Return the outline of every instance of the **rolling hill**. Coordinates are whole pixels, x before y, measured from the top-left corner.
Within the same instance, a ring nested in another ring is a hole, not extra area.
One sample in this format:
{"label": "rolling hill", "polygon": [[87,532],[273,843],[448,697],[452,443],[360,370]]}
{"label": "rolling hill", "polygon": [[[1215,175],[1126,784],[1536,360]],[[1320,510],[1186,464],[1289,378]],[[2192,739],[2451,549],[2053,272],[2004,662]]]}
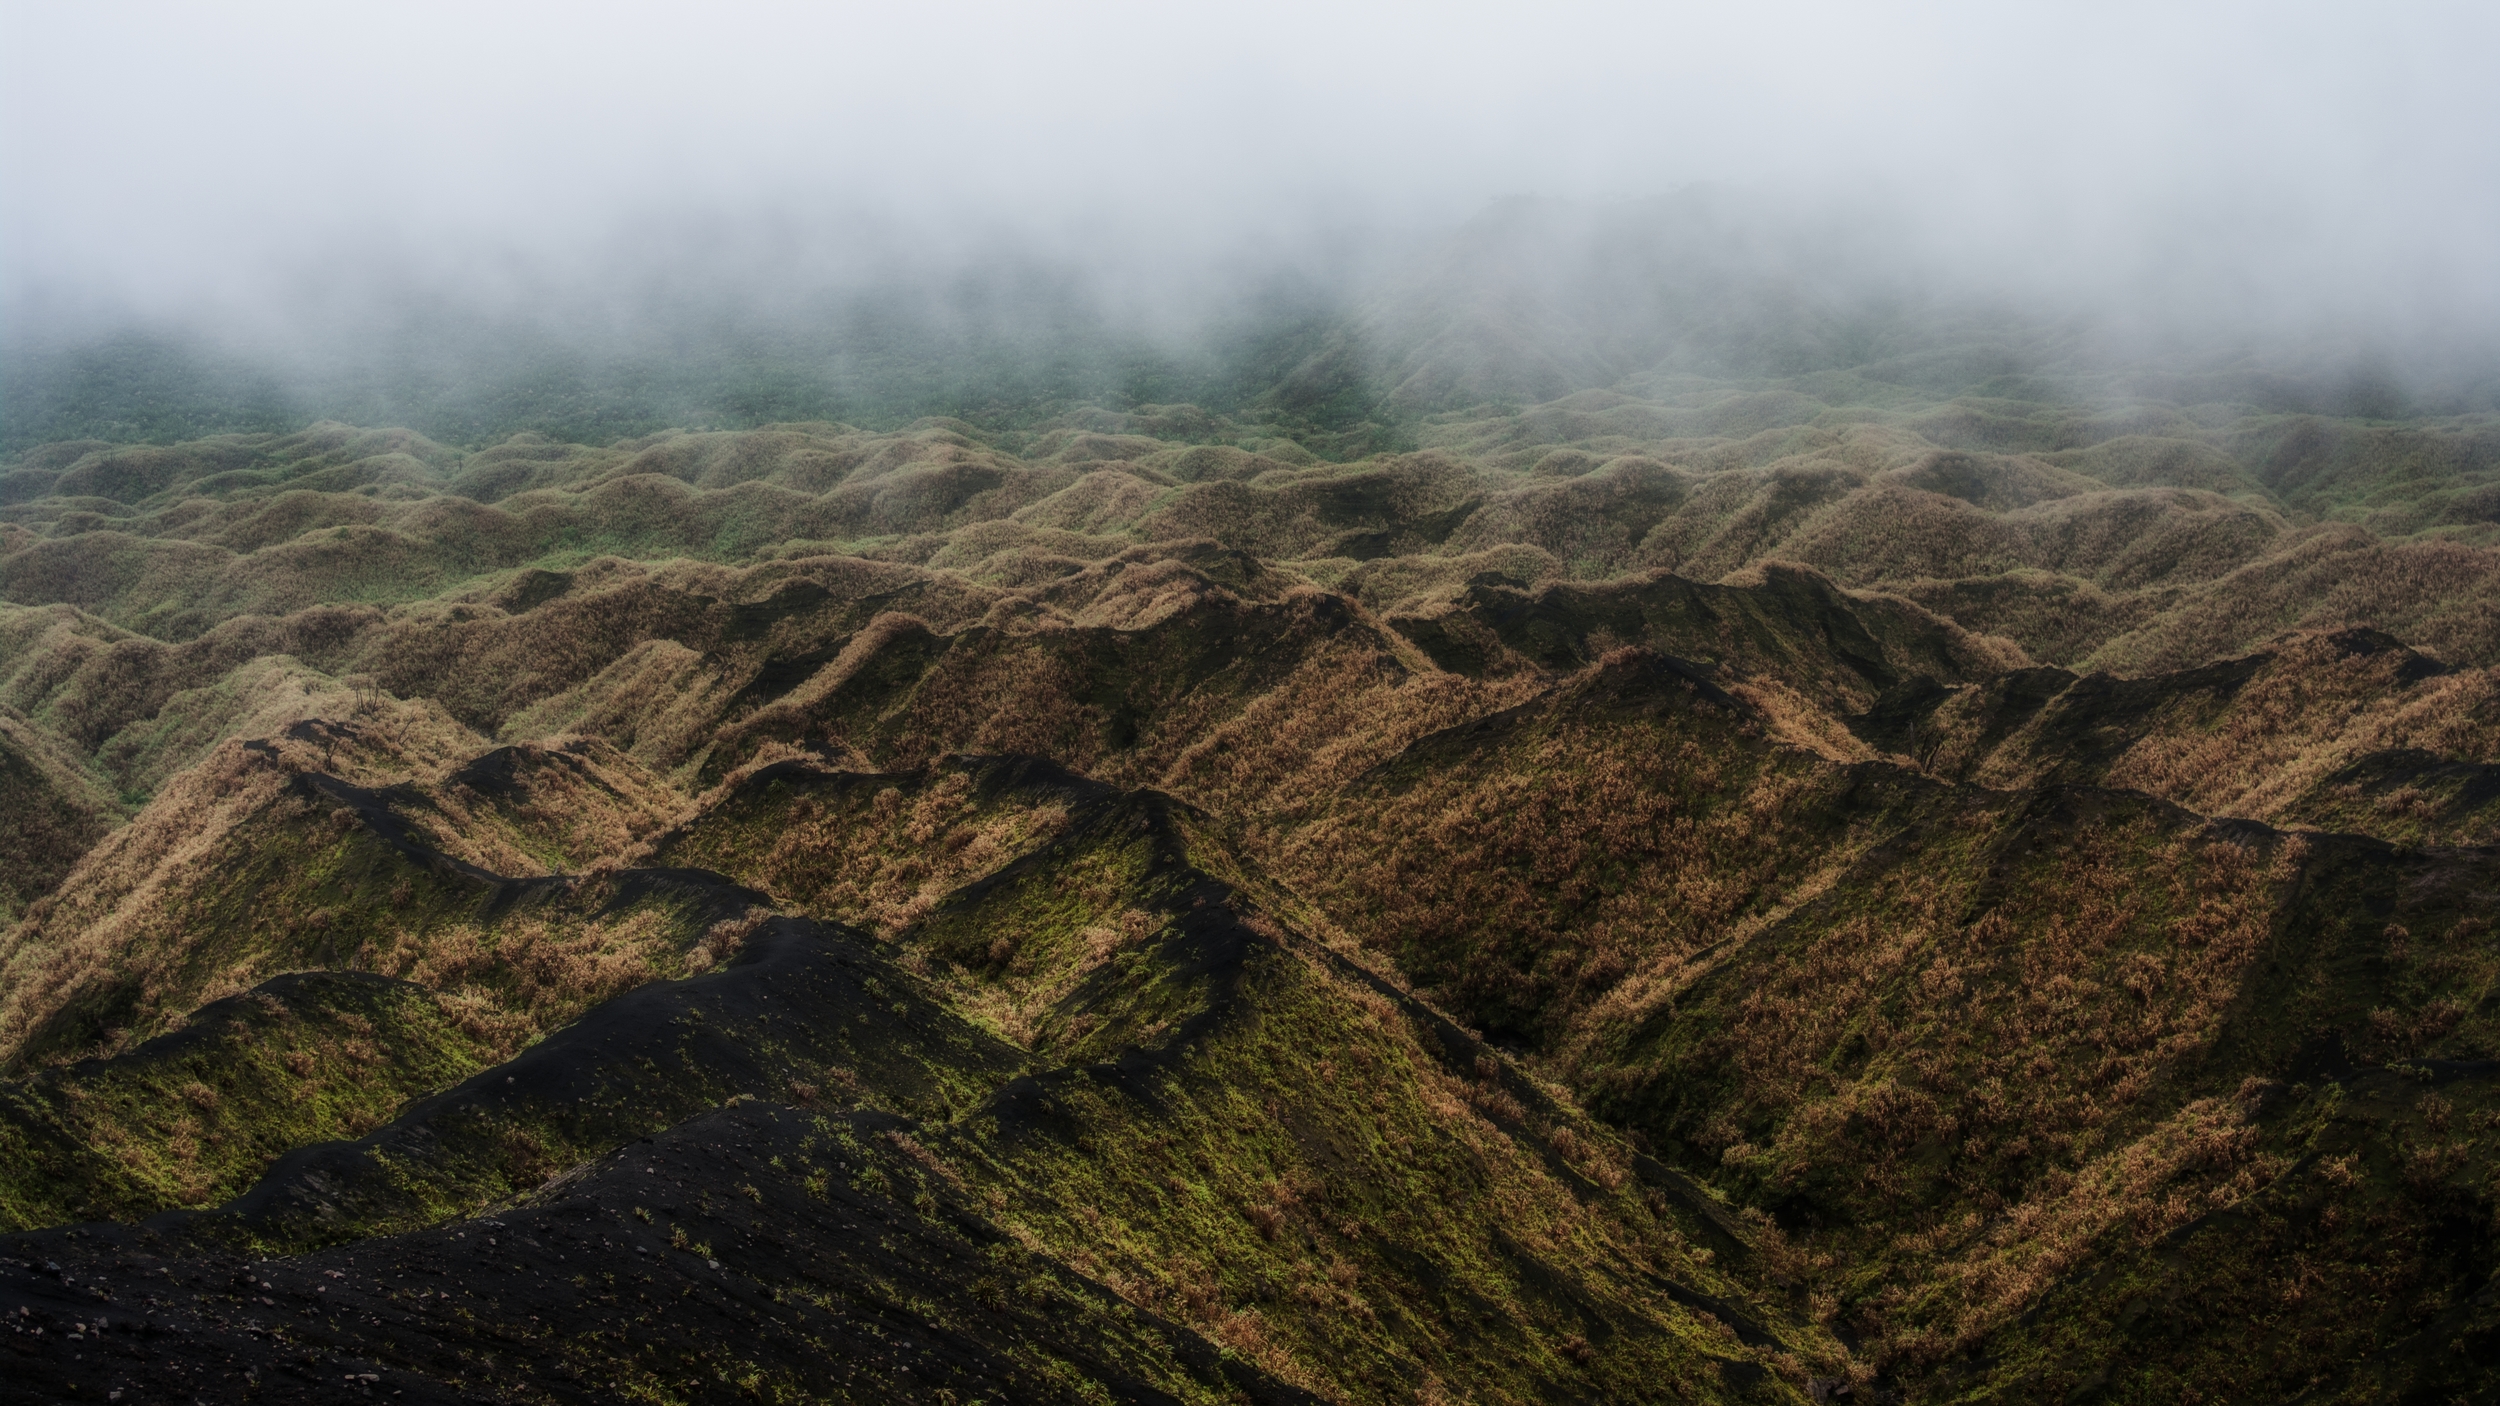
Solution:
{"label": "rolling hill", "polygon": [[2488,412],[2359,414],[2246,370],[2050,385],[2036,342],[1950,344],[1818,313],[1748,342],[1703,299],[1623,311],[1469,272],[1527,234],[1495,221],[1417,285],[1279,350],[1254,394],[995,416],[459,442],[332,422],[141,443],[53,439],[0,465],[0,1304],[15,1384],[50,1399],[441,1400],[2380,1402],[2486,1399],[2500,1384],[2500,520],[2500,425]]}

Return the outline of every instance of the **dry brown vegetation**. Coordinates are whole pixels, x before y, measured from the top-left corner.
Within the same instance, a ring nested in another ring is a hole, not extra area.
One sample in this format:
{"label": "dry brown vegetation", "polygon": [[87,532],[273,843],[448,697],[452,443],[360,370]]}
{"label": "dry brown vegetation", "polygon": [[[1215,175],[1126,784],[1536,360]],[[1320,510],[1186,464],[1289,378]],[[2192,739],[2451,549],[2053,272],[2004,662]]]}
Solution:
{"label": "dry brown vegetation", "polygon": [[2472,768],[2500,763],[2500,727],[2492,707],[2500,678],[2491,668],[2449,669],[2375,631],[2296,632],[2269,642],[2264,652],[2201,670],[2148,680],[2034,675],[2027,690],[1975,684],[1949,690],[1900,742],[1915,742],[1920,764],[1937,773],[2003,789],[2066,781],[2143,790],[2206,814],[2310,825],[2331,814],[2344,827],[2414,841],[2488,842],[2498,819],[2487,807],[2438,805],[2417,786],[2387,785],[2369,791],[2347,777],[2354,767],[2406,753]]}
{"label": "dry brown vegetation", "polygon": [[698,865],[729,873],[770,893],[781,903],[892,936],[923,916],[940,898],[972,879],[994,872],[1057,834],[1067,821],[1067,797],[1046,792],[983,796],[972,773],[958,769],[896,774],[834,772],[805,765],[760,768],[733,781],[691,823],[662,837],[649,853],[654,862]]}
{"label": "dry brown vegetation", "polygon": [[[500,1052],[622,990],[722,955],[690,937],[668,912],[608,902],[600,873],[683,802],[597,745],[462,754],[479,740],[423,708],[353,724],[301,723],[273,738],[223,743],[87,856],[58,892],[32,906],[0,951],[0,1049],[17,1062],[33,1042],[50,1059],[115,1049],[179,1025],[186,1011],[303,966],[375,971],[417,980],[442,993],[465,1031]],[[510,861],[506,876],[585,868],[593,872],[500,904],[490,861]],[[308,780],[345,782],[363,801],[348,805]],[[404,846],[437,835],[451,841],[441,851]],[[376,830],[396,824],[405,842]]]}

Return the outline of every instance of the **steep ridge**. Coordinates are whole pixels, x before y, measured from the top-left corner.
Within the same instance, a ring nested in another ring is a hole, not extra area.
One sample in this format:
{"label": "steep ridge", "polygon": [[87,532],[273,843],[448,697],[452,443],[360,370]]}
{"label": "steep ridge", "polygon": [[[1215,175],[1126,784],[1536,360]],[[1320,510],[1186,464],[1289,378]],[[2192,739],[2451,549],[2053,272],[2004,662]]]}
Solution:
{"label": "steep ridge", "polygon": [[[2409,860],[2373,845],[2317,842],[2222,826],[2102,793],[2050,790],[1973,837],[1938,833],[1871,862],[1674,994],[1672,1019],[1655,1009],[1617,1029],[1601,1111],[1780,1216],[1797,1244],[1849,1267],[1829,1289],[1878,1355],[1912,1378],[2011,1328],[2013,1314],[2051,1282],[2108,1284],[2100,1265],[2266,1189],[2298,1166],[2300,1137],[2279,1138],[2260,1115],[2335,1106],[2346,1080],[2302,1068],[2316,1042],[2344,1039],[2369,1063],[2488,1058],[2494,1034],[2466,1005],[2486,988],[2493,855]],[[2342,1287],[2302,1310],[2323,1327],[2360,1316],[2394,1337],[2419,1330],[2482,1283],[2469,1242],[2449,1242],[2463,1261],[2392,1233],[2406,1219],[2439,1218],[2452,1197],[2478,1198],[2489,1151],[2461,1138],[2435,1176],[2394,1187],[2358,1179],[2334,1189],[2343,1215],[2372,1217],[2392,1238],[2337,1270]],[[2130,1371],[2170,1370],[2174,1388],[2226,1394],[2246,1387],[2247,1369],[2218,1316],[2166,1352],[2130,1354]],[[2041,1357],[2070,1384],[2089,1376],[2115,1345],[2071,1340]],[[2310,1268],[2258,1245],[2238,1265],[2247,1281],[2288,1287]],[[2301,1352],[2269,1369],[2289,1393],[2332,1347],[2298,1330]],[[2022,1387],[1991,1372],[1993,1391],[2019,1396]],[[2381,1296],[2350,1291],[2376,1272]]]}
{"label": "steep ridge", "polygon": [[1035,757],[950,755],[921,770],[886,773],[835,770],[802,759],[758,767],[720,790],[692,820],[655,839],[649,857],[731,873],[791,908],[894,936],[966,881],[988,874],[1062,833],[1074,812],[1115,795],[1114,789]]}
{"label": "steep ridge", "polygon": [[628,985],[709,960],[758,897],[638,871],[508,878],[426,845],[404,809],[439,822],[443,816],[413,790],[361,786],[323,768],[349,760],[397,771],[411,760],[397,738],[373,729],[313,721],[271,739],[230,744],[90,858],[57,904],[44,904],[10,935],[0,1007],[0,1043],[12,1065],[115,1047],[165,1029],[191,1006],[301,965],[342,966],[419,979],[461,1001],[468,1029],[502,1048]]}
{"label": "steep ridge", "polygon": [[902,1111],[939,1112],[972,1100],[1019,1065],[1014,1053],[916,993],[909,976],[865,950],[855,934],[782,918],[759,927],[725,969],[678,983],[656,983],[619,996],[502,1064],[406,1108],[394,1122],[358,1142],[308,1147],[281,1161],[245,1195],[184,1225],[193,1237],[279,1247],[314,1244],[420,1225],[538,1188],[559,1172],[737,1096],[864,1098]]}
{"label": "steep ridge", "polygon": [[1446,1375],[1528,1395],[1624,1394],[1643,1382],[1682,1381],[1695,1393],[1753,1380],[1756,1352],[1792,1349],[1828,1358],[1810,1327],[1759,1328],[1786,1315],[1738,1305],[1753,1292],[1724,1277],[1640,1191],[1619,1141],[1509,1070],[1488,1048],[1368,974],[1294,937],[1208,869],[1238,871],[1203,816],[1150,793],[1108,804],[1057,842],[942,904],[905,943],[926,952],[943,979],[1004,988],[1051,1067],[1006,1087],[988,1112],[997,1129],[968,1148],[1038,1231],[1139,1298],[1183,1313],[1284,1376],[1332,1395],[1390,1399]]}
{"label": "steep ridge", "polygon": [[422,986],[358,972],[304,971],[275,977],[243,995],[224,998],[189,1014],[182,1027],[113,1057],[44,1068],[0,1088],[0,1173],[8,1195],[0,1220],[13,1229],[99,1220],[139,1220],[173,1207],[216,1205],[242,1193],[281,1157],[301,1146],[363,1134],[390,1119],[404,1102],[461,1081],[495,1059],[492,1046],[461,1026],[458,1011]]}
{"label": "steep ridge", "polygon": [[[359,1142],[305,1149],[221,1211],[151,1223],[156,1272],[195,1278],[202,1249],[231,1243],[268,1251],[355,1239],[366,1256],[403,1253],[384,1234],[522,1195],[495,1227],[580,1215],[573,1179],[544,1177],[648,1132],[655,1120],[761,1089],[911,1109],[917,1122],[849,1122],[908,1157],[920,1199],[884,1209],[919,1244],[964,1233],[924,1188],[950,1185],[949,1205],[985,1205],[980,1239],[1016,1240],[1205,1335],[1279,1380],[1364,1399],[1406,1395],[1439,1378],[1504,1381],[1535,1396],[1617,1395],[1673,1380],[1705,1394],[1772,1381],[1757,1357],[1801,1349],[1834,1360],[1833,1347],[1712,1264],[1610,1136],[1386,983],[1274,926],[1191,860],[1219,858],[1201,816],[1147,793],[1095,795],[1061,838],[940,903],[902,942],[942,989],[960,980],[1035,983],[1057,991],[1026,1078],[1012,1049],[911,996],[914,979],[834,932],[776,919],[722,972],[629,994]],[[310,1329],[329,1352],[354,1349],[390,1374],[442,1375],[439,1329],[340,1332]],[[922,1287],[920,1332],[983,1314],[1006,1282],[978,1273]],[[1698,1235],[1741,1250],[1741,1227],[1700,1193],[1652,1167]],[[675,1162],[711,1114],[627,1159]],[[1395,1188],[1411,1183],[1478,1188],[1454,1205],[1411,1200]],[[1374,1073],[1359,1096],[1330,1075],[1337,1059]],[[52,1234],[35,1243],[54,1256],[93,1250]],[[189,1344],[210,1329],[194,1318],[162,1330]],[[178,1350],[145,1359],[149,1371],[177,1371]],[[320,1257],[284,1262],[299,1285]],[[855,1187],[893,1185],[878,1171],[853,1178]]]}
{"label": "steep ridge", "polygon": [[[148,913],[163,924],[136,929],[159,947],[148,967],[126,946],[119,968],[21,962],[14,1010],[26,1031],[12,1058],[33,1077],[13,1086],[6,1159],[23,1197],[17,1225],[219,1203],[292,1148],[370,1129],[405,1100],[445,1088],[607,996],[661,974],[703,969],[738,952],[760,921],[761,897],[696,869],[614,869],[591,879],[504,879],[419,844],[382,794],[319,772],[296,772],[276,798],[336,807],[314,833],[325,840],[346,832],[333,855],[296,859],[285,883],[257,865],[230,873],[190,860],[189,889]],[[201,990],[235,986],[254,969],[310,963],[329,969],[277,977],[184,1016],[180,1009]],[[45,1070],[61,1050],[122,1047],[158,1028],[170,1031],[113,1056]],[[240,935],[217,916],[233,903],[250,903],[260,928]],[[418,984],[369,973],[376,966],[418,978]]]}
{"label": "steep ridge", "polygon": [[1259,860],[1353,940],[1382,952],[1471,1023],[1500,1039],[1541,1043],[1600,998],[1659,998],[1683,959],[1753,926],[1831,881],[1857,852],[1920,813],[1953,803],[1940,786],[1892,767],[1837,767],[1776,740],[1766,714],[1713,682],[1712,671],[1642,649],[1622,649],[1517,707],[1424,737],[1309,809],[1275,818],[1252,831]]}
{"label": "steep ridge", "polygon": [[[2047,1289],[2021,1319],[1990,1334],[1940,1376],[1948,1382],[1995,1376],[2005,1387],[1965,1398],[2015,1400],[2038,1383],[2063,1381],[2108,1399],[2122,1381],[2149,1396],[2303,1400],[2476,1399],[2500,1367],[2500,1300],[2491,1287],[2496,1264],[2488,1226],[2488,1187],[2464,1129],[2489,1126],[2494,1115],[2489,1062],[2407,1061],[2391,1067],[2355,1068],[2328,1059],[2291,1087],[2264,1083],[2249,1093],[2255,1159],[2284,1169],[2259,1190],[2162,1232],[2119,1243],[2092,1274],[2073,1274]],[[2348,1292],[2370,1285],[2378,1296]]]}
{"label": "steep ridge", "polygon": [[1842,712],[1854,712],[1908,676],[1962,680],[2030,662],[2001,642],[1980,641],[1903,603],[1845,597],[1828,580],[1809,570],[1770,565],[1747,585],[1705,585],[1662,572],[1606,585],[1551,584],[1531,592],[1515,581],[1480,579],[1438,616],[1392,617],[1391,623],[1448,670],[1471,674],[1527,667],[1567,673],[1594,662],[1609,649],[1635,645],[1722,667],[1732,680],[1767,675]]}
{"label": "steep ridge", "polygon": [[1977,684],[1950,686],[1927,674],[1897,683],[1848,726],[1867,742],[1939,774],[2001,787],[2050,783],[2111,785],[2143,789],[2204,813],[2317,825],[2330,819],[2384,838],[2422,843],[2488,843],[2496,834],[2487,758],[2500,754],[2489,703],[2500,680],[2490,669],[2456,670],[2375,630],[2352,630],[2283,636],[2266,651],[2184,672],[2131,679],[2044,669],[2011,672]]}
{"label": "steep ridge", "polygon": [[[1929,1376],[1988,1337],[2026,1343],[2009,1319],[2050,1284],[2093,1278],[2100,1261],[2264,1190],[2296,1164],[2257,1116],[2341,1097],[2312,1078],[2289,1104],[2264,1092],[2294,1080],[2313,1041],[2347,1041],[2369,1065],[2429,1058],[2474,1071],[2500,1046],[2487,1001],[2499,860],[2488,850],[2415,853],[2360,839],[2297,836],[2203,819],[2140,795],[2057,785],[2014,793],[1951,787],[1884,763],[1843,766],[1767,745],[1742,703],[1675,662],[1628,653],[1539,702],[1426,739],[1269,843],[1272,868],[1357,941],[1388,954],[1462,1018],[1540,1058],[1641,1146],[1778,1218],[1785,1261],[1870,1364],[1941,1391],[1953,1378]],[[2481,1284],[2483,1252],[2449,1240],[2463,1258],[2442,1269],[2430,1241],[2345,1260],[2344,1274],[2395,1273],[2408,1287],[2375,1331],[2416,1334]],[[2384,1182],[2341,1182],[2353,1214],[2426,1224],[2454,1197],[2479,1198],[2489,1147],[2462,1136],[2390,1207]],[[2215,1392],[2235,1368],[2229,1334],[2208,1331],[2179,1343],[2172,1381]],[[2101,1366],[2087,1337],[2027,1366],[2073,1384]],[[2291,1246],[2253,1251],[2239,1271],[2267,1283],[2308,1272]],[[2342,1288],[2317,1292],[2326,1318],[2359,1311]],[[2397,1378],[2446,1379],[2418,1361]]]}
{"label": "steep ridge", "polygon": [[[1230,858],[1220,823],[1173,800],[1119,792],[1034,760],[964,758],[885,775],[789,760],[739,774],[651,850],[725,871],[622,870],[609,882],[675,884],[786,904],[874,921],[896,940],[892,959],[794,919],[765,923],[723,972],[628,995],[358,1143],[296,1153],[251,1194],[183,1233],[280,1247],[418,1227],[532,1190],[550,1175],[733,1094],[866,1100],[923,1118],[907,1135],[1067,1265],[1326,1395],[1362,1382],[1504,1381],[1547,1396],[1563,1381],[1687,1380],[1692,1391],[1879,1371],[1907,1384],[1981,1360],[2014,1306],[2048,1293],[2196,1208],[2271,1194],[2278,1171],[2240,1068],[2282,1074],[2302,1054],[2275,1036],[2193,1075],[2242,1005],[2289,1031],[2377,1030],[2379,1060],[2492,1043],[2457,999],[2490,979],[2471,939],[2492,861],[2329,846],[2334,866],[2283,857],[2308,841],[2226,830],[2119,792],[1955,790],[1898,766],[1838,765],[1775,741],[1763,715],[1694,665],[1624,650],[1522,706],[1417,741],[1313,810],[1277,812],[1244,838],[1279,866],[1270,880]],[[2401,912],[2443,945],[2407,957],[2428,973],[2329,1012],[2233,994],[2265,932],[2383,903],[2382,854],[2444,876],[2448,913]],[[1984,1112],[2011,1081],[1917,1054],[1922,1036],[1824,1028],[1803,1016],[1911,1001],[1914,1015],[1982,966],[2069,960],[2068,915],[2085,930],[2073,1013],[2049,1013],[2042,1046],[1988,1041],[1989,1061],[2029,1060],[2027,1107]],[[1634,1146],[1513,1072],[1504,1058],[1386,982],[1239,904],[1259,893],[1413,973],[1463,1017],[1582,1086]],[[2011,1267],[1991,1245],[1897,1248],[1905,1208],[1944,1229],[1973,1201],[2029,1222],[2077,1185],[2103,1187],[2096,1210]],[[362,806],[357,831],[395,860],[487,890],[510,885],[422,846],[382,791],[305,773],[297,781]],[[830,936],[918,1015],[799,976],[787,963]],[[2055,1078],[2076,1038],[2103,1052],[2087,1077],[2119,1102],[2083,1114]],[[2067,894],[2210,896],[2182,918],[2074,907]],[[2342,875],[2283,919],[2262,918],[2284,866]],[[1525,1334],[1444,1338],[1466,1303],[1494,1305]],[[1450,1201],[1470,1163],[1500,1191],[1500,1214]],[[1546,1206],[1552,1248],[1483,1235]],[[1778,1221],[1745,1223],[1690,1177],[1722,1182]],[[1776,1375],[1692,1366],[1732,1354],[1714,1322]],[[1360,1331],[1319,1330],[1310,1310],[1358,1300]],[[1685,914],[1689,939],[1624,926],[1639,915]],[[1370,1070],[1371,1098],[1348,1103],[1340,1067]],[[950,1030],[927,1057],[911,1054],[914,1023]],[[1480,887],[1418,888],[1415,872],[1473,876]],[[734,1011],[698,993],[744,986],[757,996]],[[1458,797],[1485,819],[1435,830]],[[933,900],[930,877],[989,871]],[[1878,935],[1891,957],[1832,959]],[[2052,1356],[2042,1371],[2080,1377],[2091,1365]],[[1956,1309],[1974,1275],[1998,1290]],[[1876,982],[1855,996],[1800,981]],[[1444,903],[1420,918],[1379,899]],[[773,1035],[775,995],[800,1024]]]}
{"label": "steep ridge", "polygon": [[[1782,1310],[1731,1306],[1756,1292],[1688,1254],[1685,1281],[1663,1290],[1620,1258],[1628,1246],[1666,1247],[1709,1236],[1739,1250],[1714,1203],[1651,1169],[1706,1209],[1675,1215],[1640,1194],[1628,1149],[1508,1067],[1489,1048],[1371,974],[1281,928],[1246,900],[1264,882],[1239,867],[1208,817],[1154,793],[1111,793],[1024,760],[965,761],[936,776],[756,775],[734,832],[777,829],[743,817],[751,807],[822,811],[828,793],[900,794],[909,785],[958,814],[1020,800],[1068,807],[1047,842],[953,893],[899,932],[900,951],[964,1011],[1035,1053],[1037,1066],[983,1109],[927,1134],[927,1145],[997,1193],[1056,1252],[1141,1303],[1198,1325],[1287,1380],[1361,1398],[1451,1374],[1551,1396],[1555,1371],[1620,1392],[1643,1380],[1692,1380],[1693,1363],[1675,1353],[1682,1308],[1717,1304],[1716,1321],[1745,1325],[1735,1346],[1781,1347],[1755,1320],[1786,1320]],[[1456,1188],[1476,1180],[1508,1210],[1547,1222],[1545,1241],[1513,1241],[1472,1209],[1399,1194],[1399,1185]],[[871,837],[895,825],[877,806],[850,806],[851,824]],[[1338,1065],[1369,1070],[1371,1093],[1353,1097],[1332,1078]],[[1451,1336],[1449,1309],[1469,1302],[1475,1333]],[[841,853],[845,840],[820,834],[807,847]],[[1478,1169],[1451,1181],[1450,1162]]]}

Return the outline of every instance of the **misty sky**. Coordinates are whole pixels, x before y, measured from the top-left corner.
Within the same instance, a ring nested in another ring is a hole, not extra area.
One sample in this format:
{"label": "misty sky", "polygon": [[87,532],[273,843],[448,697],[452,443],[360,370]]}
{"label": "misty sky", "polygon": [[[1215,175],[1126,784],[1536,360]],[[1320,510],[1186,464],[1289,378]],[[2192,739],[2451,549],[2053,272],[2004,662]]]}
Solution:
{"label": "misty sky", "polygon": [[1174,275],[1358,233],[1443,227],[1506,195],[1614,200],[1710,181],[1890,212],[1930,262],[1985,284],[2097,296],[2207,282],[2260,304],[2424,310],[2455,321],[2500,311],[2500,5],[2488,4],[1579,4],[641,4],[7,3],[0,57],[0,293],[195,311],[399,279],[487,288],[727,247],[730,260],[966,256],[1006,239]]}

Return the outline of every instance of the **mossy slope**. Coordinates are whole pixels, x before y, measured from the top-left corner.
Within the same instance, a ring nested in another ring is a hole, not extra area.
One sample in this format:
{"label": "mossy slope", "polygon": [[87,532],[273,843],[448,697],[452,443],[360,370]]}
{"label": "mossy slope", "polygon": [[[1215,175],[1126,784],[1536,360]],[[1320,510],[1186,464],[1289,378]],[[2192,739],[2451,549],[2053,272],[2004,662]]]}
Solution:
{"label": "mossy slope", "polygon": [[[911,1153],[906,1124],[874,1112],[828,1114],[750,1103],[689,1120],[499,1213],[292,1258],[183,1258],[149,1235],[112,1228],[20,1238],[14,1246],[58,1268],[0,1285],[0,1310],[45,1332],[16,1355],[13,1380],[54,1400],[96,1394],[100,1378],[130,1388],[293,1402],[335,1399],[343,1380],[416,1403],[508,1398],[521,1387],[535,1400],[737,1402],[767,1399],[1298,1404],[1312,1400],[1185,1328],[1145,1312],[998,1226],[986,1205]],[[63,1337],[100,1315],[112,1328]]]}
{"label": "mossy slope", "polygon": [[607,1002],[508,1061],[407,1108],[395,1121],[359,1141],[307,1147],[285,1159],[247,1193],[215,1213],[184,1222],[191,1236],[281,1247],[322,1244],[418,1226],[536,1190],[550,1179],[622,1144],[739,1097],[875,1106],[937,1118],[977,1100],[1021,1066],[1018,1053],[932,1002],[911,977],[866,949],[858,935],[794,919],[774,919],[748,936],[729,965],[702,977],[647,985]]}
{"label": "mossy slope", "polygon": [[389,1120],[403,1102],[456,1083],[494,1060],[492,1047],[461,1028],[455,1014],[424,987],[362,973],[306,972],[282,976],[193,1012],[179,1029],[112,1058],[44,1069],[0,1087],[0,1222],[14,1230],[93,1220],[139,1220],[168,1209],[212,1207],[242,1193],[284,1154],[304,1145],[360,1135]]}
{"label": "mossy slope", "polygon": [[[1353,963],[1281,928],[1215,872],[1259,884],[1229,853],[1213,821],[1165,797],[1090,789],[1031,766],[986,766],[992,796],[1076,791],[1080,799],[1054,837],[905,926],[895,950],[924,982],[841,933],[791,919],[765,924],[721,972],[632,992],[358,1142],[304,1149],[222,1211],[155,1223],[175,1244],[305,1248],[402,1232],[519,1197],[507,1220],[564,1204],[573,1182],[548,1178],[737,1094],[888,1107],[915,1121],[876,1125],[910,1170],[852,1176],[861,1193],[919,1185],[915,1207],[888,1206],[911,1244],[949,1235],[946,1205],[978,1205],[1018,1240],[1170,1321],[1190,1324],[1251,1376],[1363,1401],[1484,1388],[1532,1399],[1642,1399],[1668,1381],[1687,1399],[1788,1399],[1815,1369],[1846,1374],[1841,1351],[1750,1269],[1753,1228],[1682,1179],[1643,1159],[1459,1028]],[[916,1301],[926,1323],[987,1310],[977,1273]],[[443,1335],[413,1328],[385,1339],[408,1357]],[[980,1033],[926,991],[1014,1038]],[[857,1347],[808,1353],[814,1371]]]}
{"label": "mossy slope", "polygon": [[1058,1253],[1157,1310],[1190,1322],[1282,1378],[1341,1400],[1396,1400],[1450,1388],[1536,1399],[1644,1397],[1665,1385],[1693,1399],[1797,1389],[1816,1365],[1835,1369],[1835,1349],[1763,1285],[1714,1261],[1729,1226],[1642,1183],[1629,1148],[1506,1064],[1493,1050],[1367,971],[1279,925],[1240,885],[1256,885],[1208,817],[1151,792],[1097,801],[1048,846],[950,897],[901,938],[966,1010],[984,1012],[1034,1050],[1038,1068],[929,1143]]}

